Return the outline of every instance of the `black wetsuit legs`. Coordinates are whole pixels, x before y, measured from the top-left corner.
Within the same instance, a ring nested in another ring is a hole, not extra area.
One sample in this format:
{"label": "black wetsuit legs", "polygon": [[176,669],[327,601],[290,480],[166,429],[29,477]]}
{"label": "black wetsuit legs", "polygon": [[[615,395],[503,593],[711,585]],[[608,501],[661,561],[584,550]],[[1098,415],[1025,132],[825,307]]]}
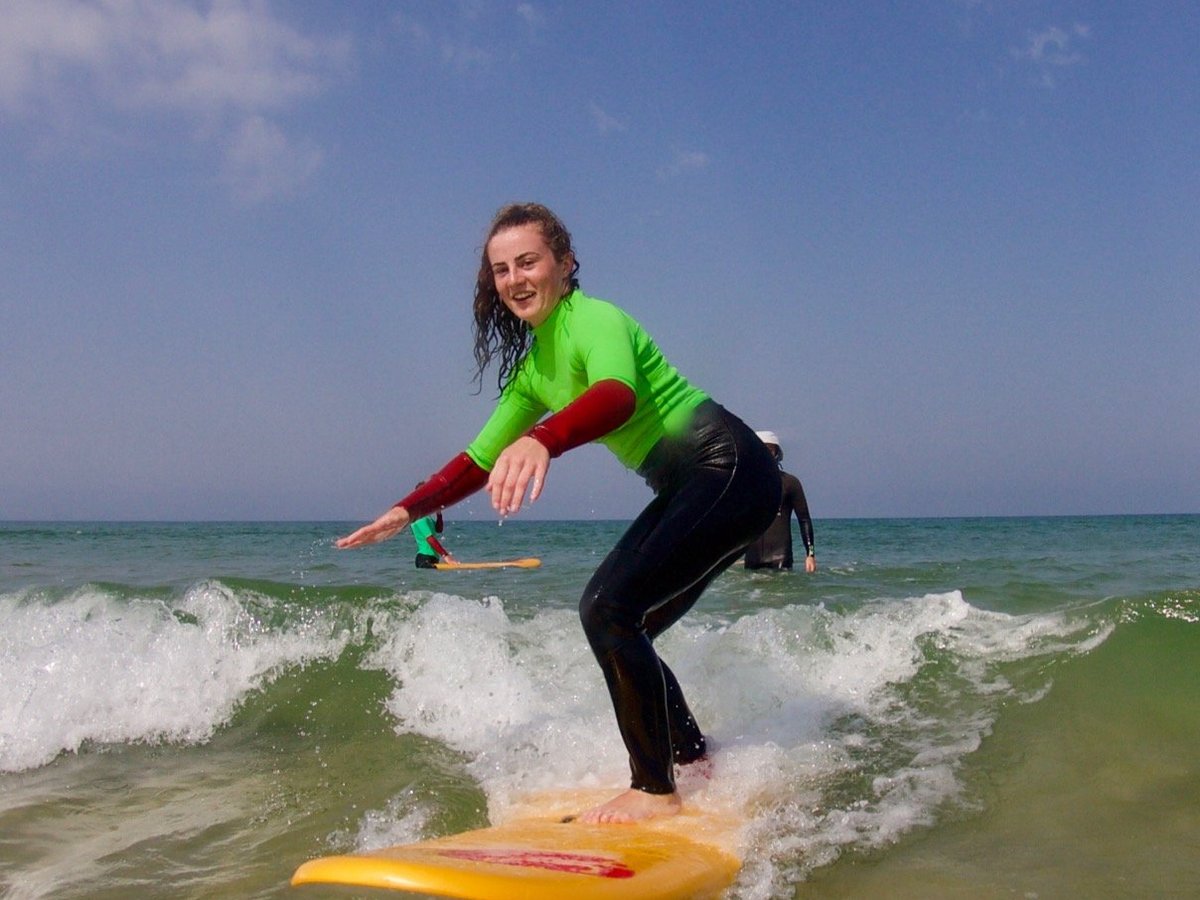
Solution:
{"label": "black wetsuit legs", "polygon": [[584,631],[604,673],[623,738],[630,755],[633,788],[657,794],[674,792],[673,761],[689,762],[704,753],[704,739],[674,674],[660,660],[651,642],[689,610],[712,579],[739,558],[745,546],[765,528],[778,510],[781,490],[777,466],[761,441],[738,419],[711,401],[698,409],[691,431],[679,439],[665,439],[655,447],[642,471],[657,494],[593,575],[579,604]]}

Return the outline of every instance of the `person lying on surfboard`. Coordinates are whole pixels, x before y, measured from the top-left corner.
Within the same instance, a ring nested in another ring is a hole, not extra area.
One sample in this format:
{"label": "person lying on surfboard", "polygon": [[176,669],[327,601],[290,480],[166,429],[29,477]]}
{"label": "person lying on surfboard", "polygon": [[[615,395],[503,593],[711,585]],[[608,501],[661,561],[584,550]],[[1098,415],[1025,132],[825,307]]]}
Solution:
{"label": "person lying on surfboard", "polygon": [[[417,550],[415,561],[416,568],[433,569],[441,561],[452,563],[458,562],[439,540],[437,536],[444,532],[444,522],[442,513],[439,509],[436,513],[412,520],[410,530],[416,544]],[[426,482],[422,481],[415,486],[419,488]]]}
{"label": "person lying on surfboard", "polygon": [[467,449],[373,522],[336,541],[339,548],[359,547],[392,537],[417,518],[450,505],[485,487],[499,514],[517,513],[528,490],[531,504],[542,494],[552,458],[597,439],[650,485],[656,495],[606,557],[585,588],[578,607],[584,631],[604,675],[631,765],[631,789],[577,817],[584,822],[631,822],[680,812],[672,765],[690,763],[705,755],[706,743],[673,673],[657,654],[652,642],[691,608],[708,584],[742,555],[743,549],[773,521],[782,498],[779,470],[767,448],[751,429],[672,368],[645,330],[620,308],[581,292],[577,275],[579,267],[567,229],[554,213],[539,204],[511,204],[499,210],[488,231],[474,292],[475,352],[480,386],[487,366],[497,361],[499,398],[493,414]]}

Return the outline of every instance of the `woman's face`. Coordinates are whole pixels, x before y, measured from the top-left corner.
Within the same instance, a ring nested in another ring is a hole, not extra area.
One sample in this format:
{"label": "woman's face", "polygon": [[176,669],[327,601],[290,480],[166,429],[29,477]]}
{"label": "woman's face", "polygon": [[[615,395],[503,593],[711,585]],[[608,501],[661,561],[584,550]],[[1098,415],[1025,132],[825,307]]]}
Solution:
{"label": "woman's face", "polygon": [[566,292],[573,261],[569,253],[563,260],[556,260],[542,233],[541,227],[534,222],[499,231],[488,241],[486,249],[497,292],[504,305],[517,317],[532,327],[540,325],[553,311],[558,302]]}

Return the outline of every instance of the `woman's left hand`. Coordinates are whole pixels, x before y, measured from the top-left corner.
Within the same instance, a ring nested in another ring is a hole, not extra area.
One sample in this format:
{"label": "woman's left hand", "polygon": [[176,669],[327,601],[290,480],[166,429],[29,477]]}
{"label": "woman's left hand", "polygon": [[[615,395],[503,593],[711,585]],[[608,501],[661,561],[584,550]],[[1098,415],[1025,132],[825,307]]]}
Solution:
{"label": "woman's left hand", "polygon": [[516,513],[521,507],[525,493],[528,488],[530,503],[536,501],[541,494],[550,461],[550,454],[546,447],[534,438],[526,436],[517,440],[502,452],[491,472],[486,487],[490,495],[493,507],[503,515]]}

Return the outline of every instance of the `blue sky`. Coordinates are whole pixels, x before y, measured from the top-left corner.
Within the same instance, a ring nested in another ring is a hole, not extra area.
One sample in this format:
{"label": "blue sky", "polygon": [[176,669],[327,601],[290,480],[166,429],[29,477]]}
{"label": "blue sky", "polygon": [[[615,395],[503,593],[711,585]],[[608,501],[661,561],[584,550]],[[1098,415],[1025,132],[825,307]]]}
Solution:
{"label": "blue sky", "polygon": [[[369,519],[467,444],[491,409],[493,379],[474,394],[470,300],[483,232],[498,205],[533,199],[552,206],[573,230],[584,289],[628,308],[687,376],[754,426],[780,434],[789,466],[804,482],[815,517],[1200,512],[1200,8],[1193,2],[660,3],[169,0],[0,0],[0,519]],[[631,518],[649,492],[600,448],[587,446],[557,461],[534,518]],[[454,515],[491,518],[480,497]]]}

